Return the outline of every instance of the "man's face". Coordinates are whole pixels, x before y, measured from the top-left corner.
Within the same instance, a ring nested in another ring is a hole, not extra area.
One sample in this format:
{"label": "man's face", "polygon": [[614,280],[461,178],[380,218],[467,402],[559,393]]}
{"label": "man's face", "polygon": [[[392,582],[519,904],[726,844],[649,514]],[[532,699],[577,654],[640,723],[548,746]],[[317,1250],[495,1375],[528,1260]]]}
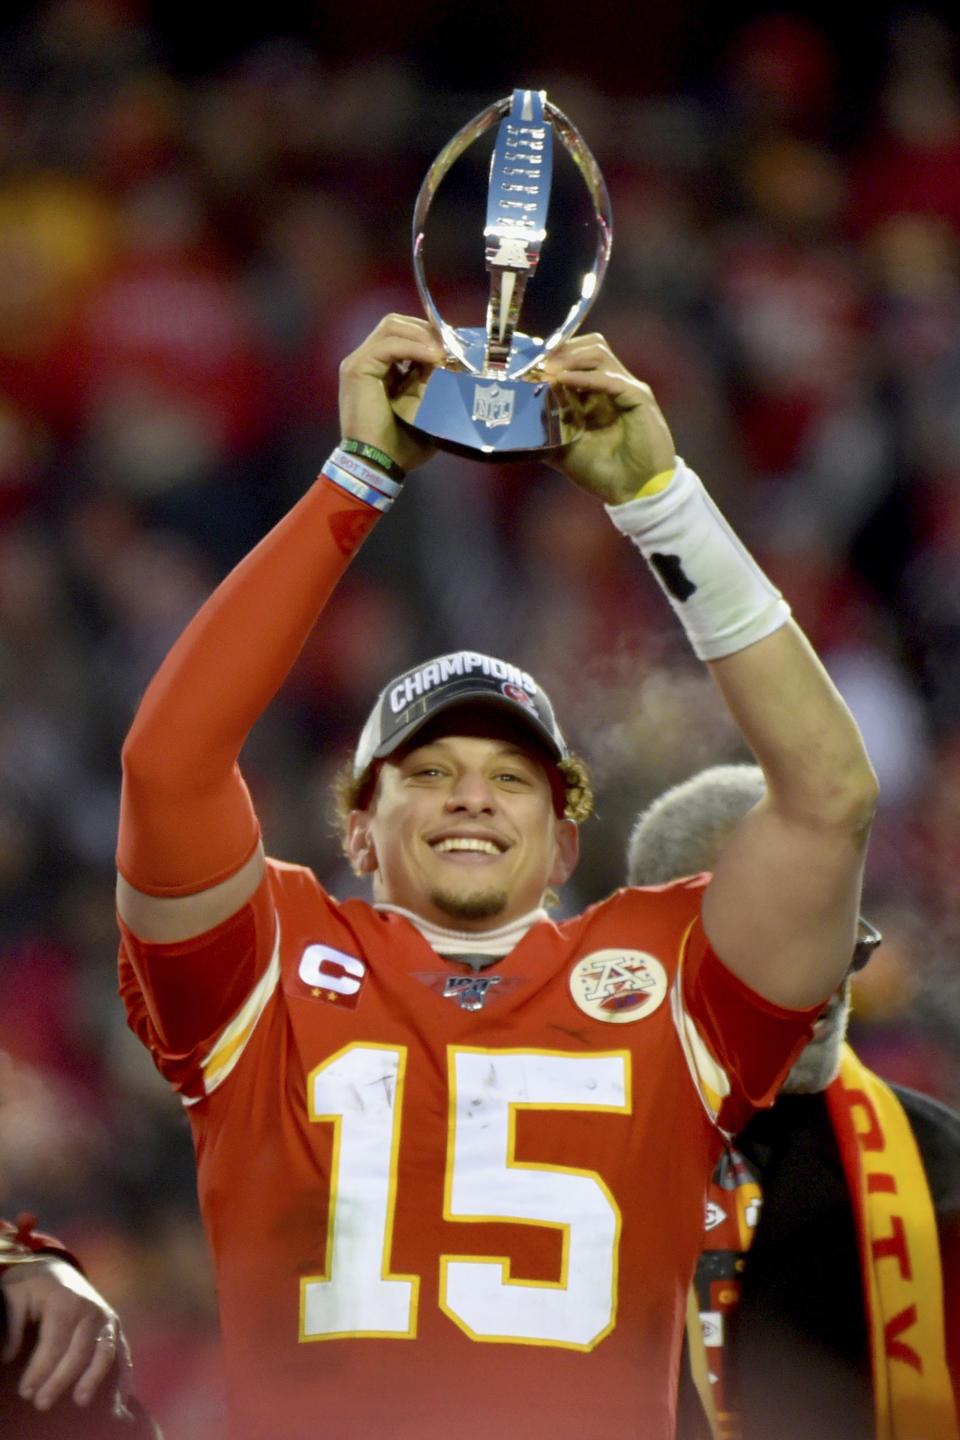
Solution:
{"label": "man's face", "polygon": [[556,815],[547,768],[537,751],[507,729],[484,725],[485,733],[460,733],[462,721],[456,734],[434,733],[383,763],[368,808],[352,812],[348,824],[348,854],[358,872],[373,874],[374,899],[403,907],[434,923],[479,932],[505,924],[540,905],[546,887],[563,883],[575,866],[578,849],[577,825]]}

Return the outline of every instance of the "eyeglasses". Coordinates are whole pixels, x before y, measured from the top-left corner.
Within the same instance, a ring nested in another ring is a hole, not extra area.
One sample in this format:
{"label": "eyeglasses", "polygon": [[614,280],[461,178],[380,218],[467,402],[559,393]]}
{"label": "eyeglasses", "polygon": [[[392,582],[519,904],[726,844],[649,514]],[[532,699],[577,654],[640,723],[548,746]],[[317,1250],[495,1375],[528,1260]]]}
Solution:
{"label": "eyeglasses", "polygon": [[869,961],[882,940],[882,935],[874,926],[861,916],[858,920],[858,932],[848,973],[858,972],[864,968]]}

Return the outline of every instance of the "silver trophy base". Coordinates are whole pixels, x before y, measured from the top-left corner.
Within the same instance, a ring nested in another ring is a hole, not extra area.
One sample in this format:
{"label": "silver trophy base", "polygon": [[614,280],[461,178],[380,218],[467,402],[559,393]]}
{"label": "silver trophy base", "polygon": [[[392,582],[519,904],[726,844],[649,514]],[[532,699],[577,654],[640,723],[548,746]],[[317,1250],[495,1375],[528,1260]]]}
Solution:
{"label": "silver trophy base", "polygon": [[[439,368],[432,373],[424,386],[416,386],[394,398],[393,407],[398,417],[419,435],[446,450],[480,461],[503,462],[537,457],[563,448],[577,438],[584,428],[567,393],[559,392],[546,381],[528,376],[513,381],[509,376],[510,368],[518,369],[538,352],[539,342],[515,334],[506,373],[473,374],[468,371]],[[469,358],[482,358],[487,339],[485,330],[457,330]]]}

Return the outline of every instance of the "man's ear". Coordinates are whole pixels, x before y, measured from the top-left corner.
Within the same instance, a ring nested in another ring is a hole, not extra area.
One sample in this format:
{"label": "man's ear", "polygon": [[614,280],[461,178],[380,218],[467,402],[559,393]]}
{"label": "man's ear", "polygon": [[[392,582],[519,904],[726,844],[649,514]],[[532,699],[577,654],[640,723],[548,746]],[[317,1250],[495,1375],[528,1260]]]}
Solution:
{"label": "man's ear", "polygon": [[554,885],[562,885],[574,871],[579,858],[579,828],[576,822],[566,817],[557,821],[554,865],[549,877],[549,884]]}
{"label": "man's ear", "polygon": [[355,874],[360,876],[377,871],[378,863],[370,828],[370,817],[368,811],[354,810],[347,816],[345,852]]}

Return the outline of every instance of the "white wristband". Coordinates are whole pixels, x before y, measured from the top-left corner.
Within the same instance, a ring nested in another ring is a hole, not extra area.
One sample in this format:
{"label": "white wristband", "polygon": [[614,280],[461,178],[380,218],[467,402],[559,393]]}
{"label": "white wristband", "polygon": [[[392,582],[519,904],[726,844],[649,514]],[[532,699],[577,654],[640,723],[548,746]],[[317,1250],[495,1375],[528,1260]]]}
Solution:
{"label": "white wristband", "polygon": [[615,526],[640,549],[683,625],[695,654],[703,661],[721,658],[743,649],[779,629],[790,616],[790,607],[731,529],[694,472],[679,459],[671,479],[661,491],[605,508]]}
{"label": "white wristband", "polygon": [[331,455],[323,464],[320,474],[346,492],[352,494],[374,508],[382,512],[389,509],[393,502],[392,498],[371,487],[335,462]]}

